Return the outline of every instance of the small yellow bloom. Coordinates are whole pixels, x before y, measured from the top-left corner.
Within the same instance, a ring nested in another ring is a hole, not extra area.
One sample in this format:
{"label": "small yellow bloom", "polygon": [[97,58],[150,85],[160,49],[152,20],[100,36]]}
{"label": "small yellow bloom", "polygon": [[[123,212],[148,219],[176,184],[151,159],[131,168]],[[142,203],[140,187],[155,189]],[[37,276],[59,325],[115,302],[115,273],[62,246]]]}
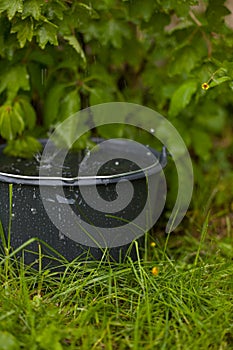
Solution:
{"label": "small yellow bloom", "polygon": [[157,276],[159,272],[159,269],[157,267],[153,267],[152,270],[152,274],[155,276]]}
{"label": "small yellow bloom", "polygon": [[151,242],[150,246],[153,247],[157,246],[156,245],[156,242]]}
{"label": "small yellow bloom", "polygon": [[208,90],[210,86],[209,85],[209,84],[205,82],[205,84],[204,82],[201,86],[203,90]]}

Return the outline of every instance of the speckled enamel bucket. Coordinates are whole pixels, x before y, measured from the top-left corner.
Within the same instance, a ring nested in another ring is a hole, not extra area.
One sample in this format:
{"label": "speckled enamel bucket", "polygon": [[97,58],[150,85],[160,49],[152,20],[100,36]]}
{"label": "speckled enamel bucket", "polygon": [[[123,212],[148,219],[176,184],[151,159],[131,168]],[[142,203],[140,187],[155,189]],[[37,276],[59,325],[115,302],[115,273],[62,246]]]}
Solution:
{"label": "speckled enamel bucket", "polygon": [[[110,173],[106,181],[106,175],[100,174],[98,178],[86,180],[81,178],[75,178],[75,181],[62,181],[65,197],[56,196],[56,181],[52,181],[49,177],[45,179],[39,185],[39,175],[31,174],[30,170],[32,166],[36,161],[31,162],[25,159],[18,159],[6,156],[3,152],[4,144],[0,148],[0,219],[6,237],[7,237],[10,223],[11,243],[12,250],[18,248],[23,244],[34,237],[39,239],[42,252],[43,255],[48,256],[43,258],[44,264],[48,264],[52,261],[52,257],[56,258],[63,256],[66,260],[71,261],[77,258],[83,260],[90,259],[101,260],[105,250],[98,247],[91,247],[87,245],[76,242],[65,235],[54,225],[45,210],[40,191],[40,185],[50,189],[49,199],[52,206],[56,206],[56,211],[67,205],[74,206],[74,212],[90,217],[93,224],[99,227],[114,227],[116,223],[113,218],[104,216],[100,217],[95,217],[95,212],[78,201],[80,186],[97,186],[98,190],[102,197],[108,200],[113,200],[115,195],[117,181],[125,179],[133,184],[134,190],[134,198],[135,206],[127,208],[124,214],[129,222],[140,208],[139,203],[143,204],[146,199],[146,179],[143,171],[133,170],[115,173]],[[119,261],[124,259],[128,254],[132,259],[136,258],[135,244],[130,250],[131,243],[124,245],[108,249],[108,254],[113,261]],[[149,171],[149,176],[155,177],[159,188],[161,168],[165,167],[167,162],[166,153],[164,149],[161,153],[151,149],[149,150],[158,158],[158,163],[152,165]],[[38,241],[36,240],[28,245],[19,255],[24,257],[24,262],[28,264],[36,264],[38,260],[39,248]],[[10,201],[9,185],[12,184],[12,197]],[[51,200],[51,189],[54,189],[54,196]],[[64,227],[70,223],[64,220]],[[140,245],[143,240],[142,235],[139,240]],[[10,209],[10,202],[12,206]]]}

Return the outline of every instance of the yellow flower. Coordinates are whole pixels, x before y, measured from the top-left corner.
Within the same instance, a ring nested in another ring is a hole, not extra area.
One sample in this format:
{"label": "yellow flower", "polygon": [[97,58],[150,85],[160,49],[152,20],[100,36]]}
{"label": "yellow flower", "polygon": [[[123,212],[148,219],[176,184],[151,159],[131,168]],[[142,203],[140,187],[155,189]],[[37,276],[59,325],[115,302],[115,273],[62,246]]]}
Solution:
{"label": "yellow flower", "polygon": [[157,246],[156,245],[156,242],[151,242],[150,246],[153,247]]}
{"label": "yellow flower", "polygon": [[208,90],[210,86],[209,85],[209,84],[205,82],[205,84],[204,82],[201,86],[203,90]]}
{"label": "yellow flower", "polygon": [[159,272],[159,269],[157,267],[153,267],[152,270],[152,274],[155,276],[157,276]]}

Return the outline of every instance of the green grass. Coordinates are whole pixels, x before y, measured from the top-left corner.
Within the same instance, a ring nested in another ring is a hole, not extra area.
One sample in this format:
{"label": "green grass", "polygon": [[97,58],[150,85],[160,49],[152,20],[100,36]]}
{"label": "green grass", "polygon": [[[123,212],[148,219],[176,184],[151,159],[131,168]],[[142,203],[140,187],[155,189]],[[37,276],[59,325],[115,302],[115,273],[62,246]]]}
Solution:
{"label": "green grass", "polygon": [[[192,227],[166,238],[163,234],[157,235],[155,248],[148,245],[144,258],[135,262],[129,261],[113,265],[94,262],[84,263],[72,263],[65,265],[65,271],[59,276],[55,271],[47,270],[36,271],[24,266],[20,266],[2,254],[0,269],[0,350],[31,349],[59,350],[64,349],[109,350],[134,349],[170,349],[202,349],[221,350],[233,348],[233,235],[229,216],[226,216],[226,227],[224,234],[218,235],[216,222],[213,217],[206,218],[202,228]],[[156,276],[152,274],[152,267],[156,267],[160,270]],[[149,237],[149,242],[153,239]]]}

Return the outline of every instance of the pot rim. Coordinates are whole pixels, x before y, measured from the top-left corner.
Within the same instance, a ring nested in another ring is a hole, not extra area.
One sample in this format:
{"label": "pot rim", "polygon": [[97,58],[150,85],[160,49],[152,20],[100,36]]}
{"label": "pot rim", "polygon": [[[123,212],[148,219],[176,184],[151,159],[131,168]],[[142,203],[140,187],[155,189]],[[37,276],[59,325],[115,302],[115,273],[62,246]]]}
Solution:
{"label": "pot rim", "polygon": [[[46,185],[50,186],[65,185],[71,186],[84,185],[92,185],[114,183],[119,181],[119,179],[126,180],[133,180],[145,177],[145,172],[147,176],[158,173],[166,166],[167,162],[167,154],[166,149],[164,146],[160,152],[150,147],[147,148],[157,157],[157,161],[145,168],[127,172],[109,175],[85,176],[80,176],[72,177],[46,176],[46,177],[37,175],[35,176],[15,174],[8,173],[0,171],[0,181],[11,183],[30,185]],[[1,145],[0,150],[4,148],[5,145]],[[46,142],[44,139],[39,142]],[[98,139],[99,141],[102,139]]]}

